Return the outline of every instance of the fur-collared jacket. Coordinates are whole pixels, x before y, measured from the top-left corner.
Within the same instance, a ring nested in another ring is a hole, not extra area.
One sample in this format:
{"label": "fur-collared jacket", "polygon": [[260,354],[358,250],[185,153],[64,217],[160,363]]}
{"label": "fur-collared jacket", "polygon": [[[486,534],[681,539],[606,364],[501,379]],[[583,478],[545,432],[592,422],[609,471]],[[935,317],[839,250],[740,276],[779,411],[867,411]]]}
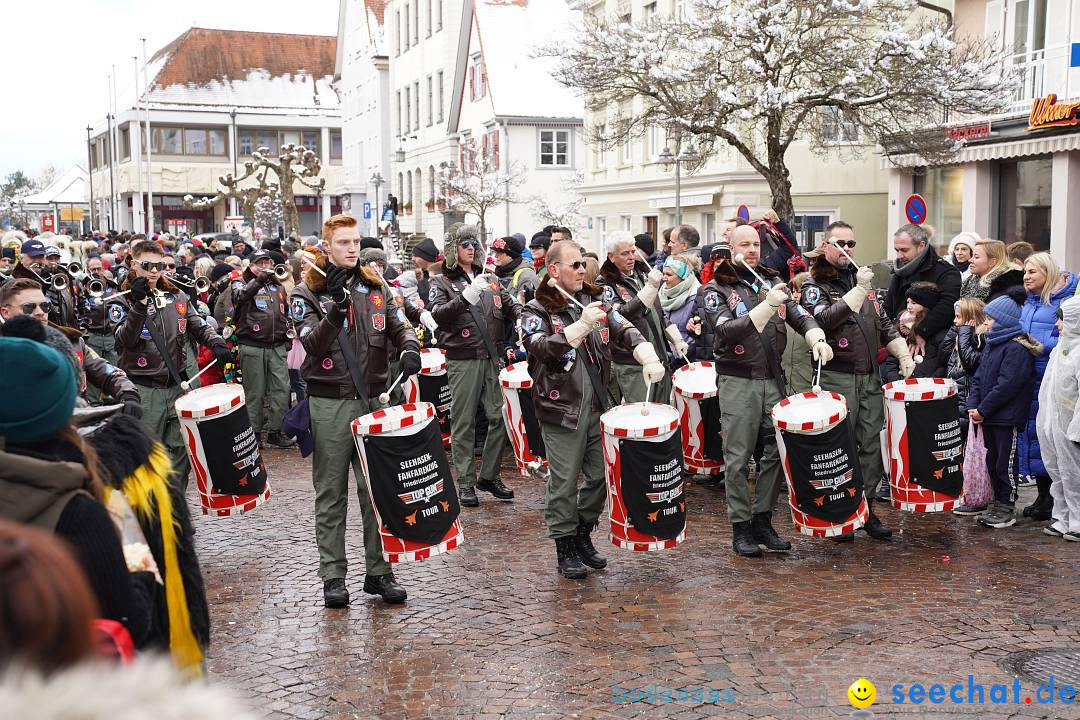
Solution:
{"label": "fur-collared jacket", "polygon": [[287,305],[287,293],[285,288],[275,281],[272,271],[257,275],[248,267],[241,278],[231,282],[231,290],[236,336],[241,344],[265,348],[281,346],[286,343],[290,320]]}
{"label": "fur-collared jacket", "polygon": [[[399,358],[390,356],[395,347],[400,353],[420,351],[416,335],[403,310],[394,305],[389,292],[375,272],[368,267],[358,267],[350,281],[351,304],[343,308],[334,302],[326,288],[326,276],[309,266],[304,275],[304,282],[295,288],[291,297],[291,310],[300,340],[307,354],[300,372],[307,383],[309,396],[350,399],[361,395],[366,398],[376,397],[386,389],[389,364]],[[339,340],[348,342],[357,365],[356,369],[366,387],[356,388]],[[327,255],[310,249],[319,268],[325,270],[329,265]]]}
{"label": "fur-collared jacket", "polygon": [[[501,351],[507,338],[507,321],[516,322],[520,317],[521,309],[509,292],[501,286],[496,277],[491,277],[488,290],[481,292],[477,303],[471,306],[461,293],[471,284],[470,273],[466,273],[458,264],[430,280],[429,308],[438,326],[437,334],[438,346],[444,349],[448,360],[458,360],[488,358],[490,354],[473,314],[474,309],[484,321],[483,329],[499,355],[492,359],[497,363],[502,361]],[[470,270],[472,278],[483,272],[482,266],[474,262]]]}
{"label": "fur-collared jacket", "polygon": [[[606,315],[585,338],[578,348],[571,347],[564,333],[565,328],[579,318],[581,313],[577,305],[571,305],[563,295],[545,283],[538,287],[534,299],[524,306],[522,324],[530,374],[533,380],[532,395],[537,418],[542,422],[570,430],[578,429],[584,394],[587,385],[594,410],[606,409],[608,383],[613,349],[618,348],[633,357],[633,348],[645,340],[632,324],[608,303],[604,303]],[[600,300],[604,291],[599,287],[586,282],[575,297],[584,305]],[[600,385],[599,392],[592,386],[586,363],[594,368]]]}
{"label": "fur-collared jacket", "polygon": [[[626,276],[608,259],[601,266],[597,280],[602,289],[604,302],[617,310],[621,315],[631,322],[641,335],[653,344],[659,358],[670,367],[668,348],[664,333],[664,313],[658,296],[648,308],[637,294],[643,288],[650,269],[647,264],[640,260],[636,260],[633,272],[630,276]],[[613,361],[618,364],[637,364],[631,353],[618,346],[613,351]]]}

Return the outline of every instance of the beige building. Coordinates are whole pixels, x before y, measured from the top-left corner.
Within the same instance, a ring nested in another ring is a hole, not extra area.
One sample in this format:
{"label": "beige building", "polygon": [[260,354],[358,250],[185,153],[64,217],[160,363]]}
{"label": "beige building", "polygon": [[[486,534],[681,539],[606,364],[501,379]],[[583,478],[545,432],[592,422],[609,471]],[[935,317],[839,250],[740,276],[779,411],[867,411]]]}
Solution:
{"label": "beige building", "polygon": [[[302,233],[309,234],[320,228],[323,217],[342,211],[340,195],[343,183],[341,119],[337,92],[333,85],[337,38],[332,37],[191,28],[151,57],[144,72],[148,91],[143,92],[143,72],[135,88],[134,70],[116,75],[133,79],[126,86],[121,82],[116,107],[94,121],[89,131],[91,178],[95,191],[95,218],[100,228],[146,230],[152,199],[151,231],[193,234],[223,230],[225,215],[238,215],[236,208],[221,204],[206,210],[184,209],[183,196],[213,196],[220,187],[217,178],[229,172],[243,173],[243,164],[253,150],[264,145],[276,152],[283,143],[302,144],[319,155],[327,188],[320,195],[296,182],[295,189]],[[146,154],[145,130],[148,113],[150,132],[149,163]]]}

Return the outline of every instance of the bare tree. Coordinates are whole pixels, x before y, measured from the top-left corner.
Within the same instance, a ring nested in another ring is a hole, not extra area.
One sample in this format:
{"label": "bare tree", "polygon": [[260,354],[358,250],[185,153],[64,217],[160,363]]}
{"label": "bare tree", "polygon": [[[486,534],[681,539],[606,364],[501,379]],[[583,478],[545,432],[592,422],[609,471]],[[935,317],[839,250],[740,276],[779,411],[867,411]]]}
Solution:
{"label": "bare tree", "polygon": [[915,152],[931,163],[950,157],[959,146],[940,132],[927,132],[927,127],[951,115],[986,114],[1002,110],[1014,93],[1014,77],[1002,54],[987,41],[958,37],[941,16],[924,12],[914,0],[687,0],[684,18],[653,18],[643,23],[629,24],[586,14],[581,30],[563,44],[540,52],[561,60],[556,75],[562,83],[585,93],[588,108],[602,116],[591,129],[592,139],[606,149],[643,132],[650,122],[664,127],[670,136],[692,135],[705,158],[723,143],[735,148],[768,183],[778,215],[793,216],[790,178],[785,156],[792,143],[802,137],[820,152],[827,152],[836,127],[857,127],[865,139],[887,145],[891,152]]}
{"label": "bare tree", "polygon": [[439,168],[437,176],[440,191],[439,206],[474,214],[478,219],[480,237],[486,239],[486,214],[489,209],[500,204],[521,202],[515,190],[525,181],[524,167],[517,162],[500,170],[498,160],[490,154],[485,154],[477,145],[475,138],[465,142],[462,155],[466,167],[458,168],[452,166]]}
{"label": "bare tree", "polygon": [[568,178],[562,183],[562,192],[556,195],[535,195],[530,200],[530,212],[534,219],[538,220],[542,225],[555,225],[568,228],[575,234],[585,226],[585,219],[582,214],[582,210],[585,204],[585,199],[580,193],[580,188],[584,181],[584,173],[580,170]]}

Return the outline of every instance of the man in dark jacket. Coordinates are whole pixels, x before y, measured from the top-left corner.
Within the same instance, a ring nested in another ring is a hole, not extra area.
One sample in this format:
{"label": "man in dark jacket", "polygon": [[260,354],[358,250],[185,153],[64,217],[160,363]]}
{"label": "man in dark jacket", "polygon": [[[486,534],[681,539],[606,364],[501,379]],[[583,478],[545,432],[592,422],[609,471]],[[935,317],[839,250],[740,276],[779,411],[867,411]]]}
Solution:
{"label": "man in dark jacket", "polygon": [[893,245],[896,255],[896,265],[885,301],[885,312],[889,318],[894,318],[905,309],[907,291],[913,282],[922,281],[935,283],[942,292],[939,300],[927,313],[921,325],[923,333],[928,337],[935,337],[951,328],[954,315],[954,303],[959,300],[962,280],[961,274],[955,267],[938,256],[931,244],[929,234],[919,225],[909,224],[903,226],[894,234]]}

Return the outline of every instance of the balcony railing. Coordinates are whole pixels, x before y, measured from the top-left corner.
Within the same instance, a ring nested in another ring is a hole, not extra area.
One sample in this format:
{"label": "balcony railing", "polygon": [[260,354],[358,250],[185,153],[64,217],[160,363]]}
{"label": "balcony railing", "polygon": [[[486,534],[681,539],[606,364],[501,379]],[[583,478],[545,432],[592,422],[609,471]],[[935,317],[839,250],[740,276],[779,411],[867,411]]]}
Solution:
{"label": "balcony railing", "polygon": [[1049,93],[1055,93],[1064,98],[1068,93],[1067,81],[1069,68],[1068,47],[1061,45],[1014,55],[1010,60],[1017,69],[1020,82],[1010,105],[1010,111],[1023,111],[1029,109],[1032,101]]}

